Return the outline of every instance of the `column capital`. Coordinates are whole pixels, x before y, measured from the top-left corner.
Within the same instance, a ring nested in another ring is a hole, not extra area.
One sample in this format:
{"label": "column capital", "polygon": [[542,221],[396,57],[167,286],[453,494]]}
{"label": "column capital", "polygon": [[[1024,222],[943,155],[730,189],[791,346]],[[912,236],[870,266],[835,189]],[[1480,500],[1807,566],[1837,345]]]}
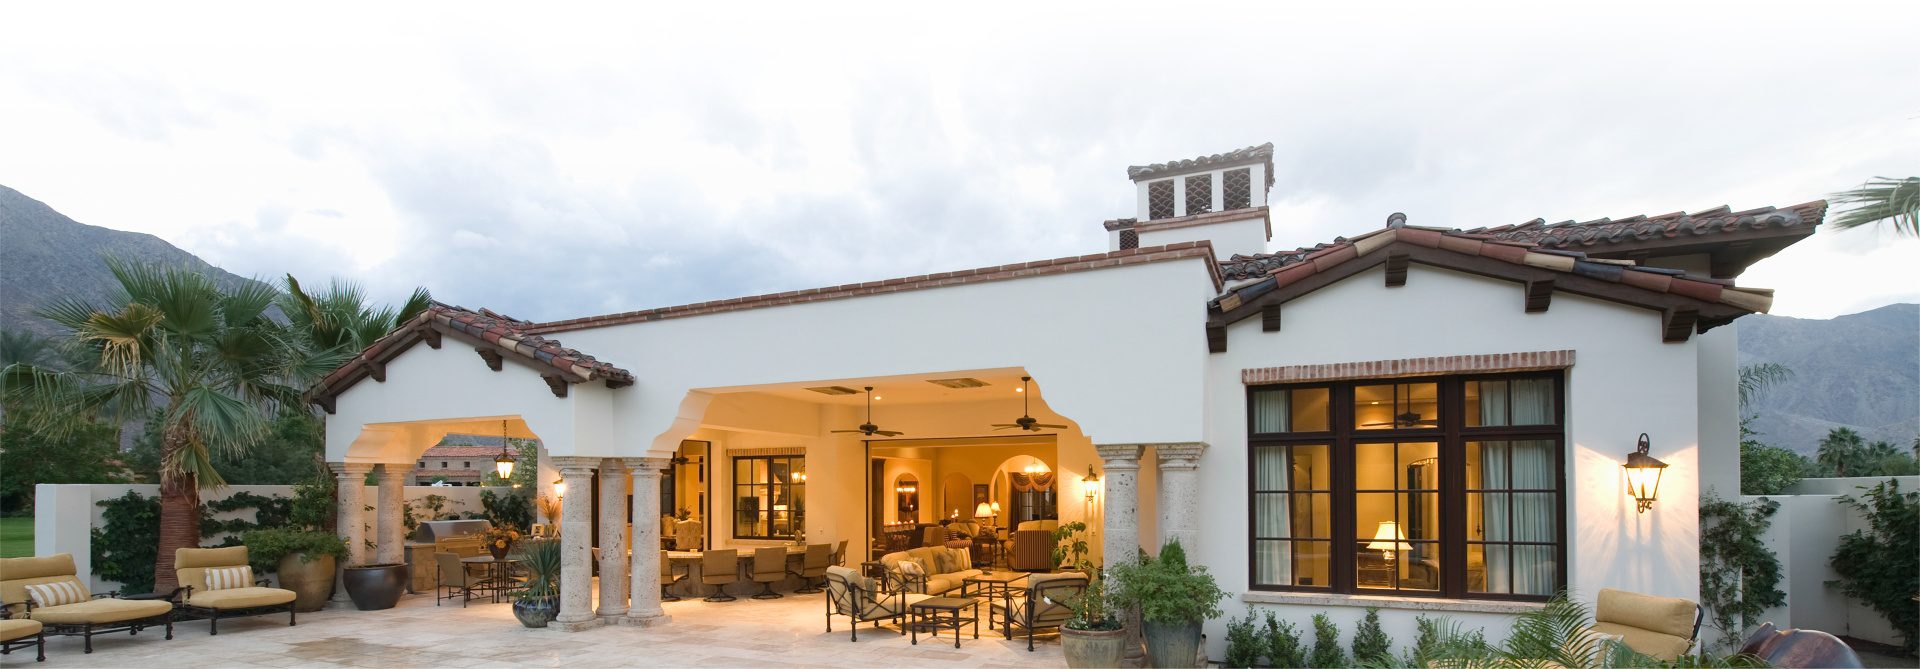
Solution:
{"label": "column capital", "polygon": [[610,470],[624,470],[628,468],[625,462],[625,458],[615,457],[601,458],[598,467],[603,474]]}
{"label": "column capital", "polygon": [[1145,444],[1095,444],[1095,450],[1103,460],[1103,464],[1109,469],[1138,469],[1138,462],[1142,455]]}
{"label": "column capital", "polygon": [[550,459],[554,467],[560,470],[562,476],[577,478],[591,476],[600,465],[603,459],[598,457],[578,456],[555,456]]}
{"label": "column capital", "polygon": [[377,471],[377,476],[384,478],[398,478],[403,479],[410,474],[415,462],[408,462],[406,463],[385,463],[381,464]]}
{"label": "column capital", "polygon": [[374,470],[374,463],[352,462],[328,462],[327,465],[336,477],[344,477],[357,474],[363,477]]}
{"label": "column capital", "polygon": [[625,466],[637,476],[646,476],[655,477],[660,476],[660,472],[671,465],[671,459],[662,457],[629,457],[623,458]]}
{"label": "column capital", "polygon": [[1207,448],[1207,444],[1203,442],[1187,442],[1156,445],[1156,454],[1160,461],[1161,469],[1197,469],[1198,461]]}

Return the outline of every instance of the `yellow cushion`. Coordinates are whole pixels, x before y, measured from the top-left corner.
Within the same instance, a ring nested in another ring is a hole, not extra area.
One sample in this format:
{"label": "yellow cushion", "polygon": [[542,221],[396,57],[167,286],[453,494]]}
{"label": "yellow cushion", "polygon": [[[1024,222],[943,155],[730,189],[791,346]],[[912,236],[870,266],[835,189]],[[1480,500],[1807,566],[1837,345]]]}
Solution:
{"label": "yellow cushion", "polygon": [[42,609],[37,607],[31,611],[30,618],[48,624],[111,623],[160,616],[172,610],[172,604],[163,600],[94,599],[86,602]]}
{"label": "yellow cushion", "polygon": [[71,554],[61,553],[42,557],[0,558],[0,601],[12,605],[8,613],[18,613],[27,601],[26,585],[63,581],[74,579],[77,574]]}
{"label": "yellow cushion", "polygon": [[203,592],[195,591],[187,600],[188,606],[225,610],[229,610],[285,604],[295,599],[295,593],[290,590],[260,587],[242,587]]}
{"label": "yellow cushion", "polygon": [[17,620],[0,620],[0,641],[11,641],[35,635],[42,630],[43,624],[39,621],[24,619]]}
{"label": "yellow cushion", "polygon": [[238,566],[249,564],[247,548],[242,545],[217,548],[180,548],[176,550],[175,568]]}
{"label": "yellow cushion", "polygon": [[1612,623],[1684,638],[1691,637],[1697,608],[1694,603],[1685,599],[1654,596],[1612,589],[1601,589],[1596,606],[1595,622]]}
{"label": "yellow cushion", "polygon": [[1595,624],[1591,629],[1597,632],[1620,637],[1622,642],[1635,651],[1663,661],[1674,661],[1691,647],[1692,642],[1686,638],[1619,624],[1602,622]]}

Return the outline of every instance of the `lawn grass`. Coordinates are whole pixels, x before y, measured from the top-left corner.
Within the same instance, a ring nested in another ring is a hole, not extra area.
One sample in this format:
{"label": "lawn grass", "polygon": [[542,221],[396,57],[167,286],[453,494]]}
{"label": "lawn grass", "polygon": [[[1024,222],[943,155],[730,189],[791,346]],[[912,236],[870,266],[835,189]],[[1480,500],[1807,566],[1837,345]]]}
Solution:
{"label": "lawn grass", "polygon": [[30,517],[0,517],[0,558],[33,556],[34,552],[34,519]]}

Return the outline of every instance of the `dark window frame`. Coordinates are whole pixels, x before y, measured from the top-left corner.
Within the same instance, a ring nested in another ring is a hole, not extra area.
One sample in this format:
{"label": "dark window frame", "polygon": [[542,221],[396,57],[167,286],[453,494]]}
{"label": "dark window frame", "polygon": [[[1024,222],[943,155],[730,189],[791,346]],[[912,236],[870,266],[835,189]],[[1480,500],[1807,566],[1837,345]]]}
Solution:
{"label": "dark window frame", "polygon": [[[1537,440],[1554,442],[1555,518],[1553,593],[1564,591],[1568,582],[1567,545],[1568,530],[1566,409],[1567,387],[1564,372],[1557,371],[1473,374],[1396,378],[1375,378],[1288,384],[1249,385],[1246,390],[1247,470],[1247,574],[1250,589],[1258,591],[1309,592],[1506,601],[1547,601],[1551,595],[1468,592],[1467,549],[1469,544],[1541,545],[1545,542],[1519,542],[1510,537],[1504,541],[1468,540],[1466,525],[1466,445],[1471,442]],[[1396,443],[1437,441],[1440,475],[1438,480],[1440,581],[1437,591],[1357,587],[1357,550],[1355,478],[1355,443]],[[1262,583],[1258,580],[1256,456],[1261,447],[1330,444],[1329,520],[1332,548],[1329,559],[1329,584],[1320,586]],[[1553,425],[1465,427],[1465,383],[1472,381],[1493,381],[1516,379],[1552,379],[1554,391]],[[1354,426],[1354,387],[1368,385],[1433,383],[1437,384],[1439,426],[1360,430]],[[1328,431],[1256,433],[1254,405],[1259,392],[1311,388],[1329,389]]]}
{"label": "dark window frame", "polygon": [[[731,521],[731,534],[735,540],[791,540],[797,538],[798,532],[777,533],[774,517],[775,511],[771,509],[755,509],[749,512],[755,516],[755,525],[764,522],[767,532],[763,535],[740,533],[743,510],[738,506],[744,492],[752,492],[755,486],[766,486],[769,495],[773,495],[775,489],[784,489],[788,500],[790,517],[788,528],[804,528],[806,483],[792,481],[792,473],[806,471],[804,454],[787,455],[743,455],[730,457],[734,505]],[[764,481],[741,482],[739,474],[741,462],[756,460],[767,461],[768,478]],[[777,480],[773,475],[774,461],[788,461],[786,480]]]}

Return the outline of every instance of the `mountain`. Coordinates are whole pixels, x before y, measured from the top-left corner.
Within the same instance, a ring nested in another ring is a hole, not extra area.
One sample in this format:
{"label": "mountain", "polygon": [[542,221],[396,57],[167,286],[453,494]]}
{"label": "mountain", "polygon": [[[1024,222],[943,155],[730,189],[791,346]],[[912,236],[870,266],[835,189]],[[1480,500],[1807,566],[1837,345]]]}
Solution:
{"label": "mountain", "polygon": [[1775,362],[1789,367],[1794,375],[1760,395],[1748,412],[1756,416],[1750,426],[1761,433],[1760,441],[1811,455],[1822,437],[1834,427],[1851,427],[1869,441],[1888,440],[1905,450],[1920,433],[1920,304],[1894,304],[1864,312],[1824,320],[1758,315],[1741,318],[1739,328],[1740,365]]}
{"label": "mountain", "polygon": [[81,224],[41,202],[0,184],[0,329],[29,331],[48,336],[59,334],[57,326],[31,314],[37,308],[67,295],[100,304],[105,301],[117,285],[104,260],[108,257],[183,267],[211,276],[225,288],[251,281],[217,268],[153,235],[123,231]]}

